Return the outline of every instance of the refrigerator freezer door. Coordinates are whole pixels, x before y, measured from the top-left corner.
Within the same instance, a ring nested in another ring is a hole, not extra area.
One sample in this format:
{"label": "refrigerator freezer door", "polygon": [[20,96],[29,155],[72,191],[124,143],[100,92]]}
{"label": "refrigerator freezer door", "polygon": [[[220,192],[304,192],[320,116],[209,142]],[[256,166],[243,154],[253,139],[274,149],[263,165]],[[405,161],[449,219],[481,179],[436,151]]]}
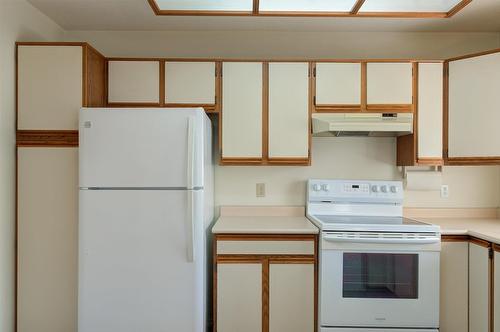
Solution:
{"label": "refrigerator freezer door", "polygon": [[205,320],[206,266],[203,217],[203,191],[145,190],[80,190],[79,261],[78,332],[108,332],[112,331],[129,332],[154,332],[165,331],[188,332],[205,332]]}
{"label": "refrigerator freezer door", "polygon": [[204,141],[208,138],[205,125],[206,116],[202,108],[182,109],[111,109],[85,108],[80,111],[80,141],[79,145],[80,171],[80,187],[118,188],[178,188],[203,187],[203,155]]}

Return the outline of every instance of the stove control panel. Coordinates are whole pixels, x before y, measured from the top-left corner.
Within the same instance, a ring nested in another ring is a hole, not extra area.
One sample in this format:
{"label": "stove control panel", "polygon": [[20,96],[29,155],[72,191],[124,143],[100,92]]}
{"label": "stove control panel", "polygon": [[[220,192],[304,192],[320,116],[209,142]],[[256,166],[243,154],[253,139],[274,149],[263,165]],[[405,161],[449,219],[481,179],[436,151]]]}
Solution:
{"label": "stove control panel", "polygon": [[399,204],[403,199],[403,187],[401,181],[383,181],[361,180],[328,180],[312,179],[308,181],[308,193],[309,201],[338,201],[361,202],[377,202],[392,203]]}

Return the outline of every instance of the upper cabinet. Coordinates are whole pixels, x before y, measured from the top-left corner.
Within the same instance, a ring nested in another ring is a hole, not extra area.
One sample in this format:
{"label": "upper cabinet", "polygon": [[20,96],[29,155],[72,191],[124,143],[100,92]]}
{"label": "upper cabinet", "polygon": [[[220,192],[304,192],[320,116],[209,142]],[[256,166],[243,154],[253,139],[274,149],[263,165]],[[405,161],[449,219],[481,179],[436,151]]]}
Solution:
{"label": "upper cabinet", "polygon": [[361,73],[362,63],[351,63],[317,62],[315,69],[315,79],[316,95],[315,99],[316,111],[324,110],[327,111],[334,109],[360,110],[361,106],[361,84],[362,80]]}
{"label": "upper cabinet", "polygon": [[224,62],[222,66],[222,112],[220,116],[221,126],[221,149],[222,153],[221,164],[276,164],[309,165],[310,161],[309,147],[310,143],[310,86],[309,63],[290,62],[269,63],[255,62]]}
{"label": "upper cabinet", "polygon": [[214,107],[216,102],[216,62],[171,62],[167,61],[165,65],[165,102],[167,105],[178,106],[201,105],[206,105]]}
{"label": "upper cabinet", "polygon": [[406,62],[397,63],[385,62],[368,62],[366,70],[366,76],[367,110],[375,110],[394,109],[400,111],[404,110],[408,111],[412,111],[413,95],[413,76],[412,63]]}
{"label": "upper cabinet", "polygon": [[76,130],[78,126],[78,110],[83,106],[104,106],[105,58],[85,43],[17,43],[17,98],[18,130]]}
{"label": "upper cabinet", "polygon": [[442,163],[442,129],[443,107],[443,63],[418,63],[418,101],[417,105],[418,111],[417,124],[418,128],[418,161],[421,163]]}
{"label": "upper cabinet", "polygon": [[148,106],[160,106],[160,62],[155,60],[134,61],[110,60],[108,63],[108,103],[111,107],[115,104],[134,104]]}
{"label": "upper cabinet", "polygon": [[448,122],[444,124],[448,135],[445,144],[449,164],[483,164],[500,163],[500,132],[497,127],[500,122],[500,52],[496,53],[453,59],[448,62],[448,103],[447,116]]}
{"label": "upper cabinet", "polygon": [[413,92],[415,95],[413,108],[414,114],[414,130],[413,134],[398,137],[397,142],[397,166],[412,166],[425,165],[436,166],[443,165],[442,125],[443,113],[443,62],[421,62],[414,65]]}
{"label": "upper cabinet", "polygon": [[222,162],[237,160],[247,162],[261,162],[263,155],[262,137],[263,119],[263,62],[224,62],[222,70],[222,94],[223,98],[222,103],[221,128],[222,132],[221,136]]}
{"label": "upper cabinet", "polygon": [[269,102],[268,111],[269,119],[268,123],[269,155],[269,161],[284,162],[308,162],[309,158],[309,103],[309,63],[269,63],[269,87],[268,98]]}

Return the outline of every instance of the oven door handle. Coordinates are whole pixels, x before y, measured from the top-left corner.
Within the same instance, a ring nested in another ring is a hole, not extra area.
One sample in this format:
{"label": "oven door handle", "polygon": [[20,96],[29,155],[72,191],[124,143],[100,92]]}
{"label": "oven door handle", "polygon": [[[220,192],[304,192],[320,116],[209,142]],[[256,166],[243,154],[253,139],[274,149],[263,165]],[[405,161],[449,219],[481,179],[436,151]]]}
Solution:
{"label": "oven door handle", "polygon": [[330,242],[355,243],[383,244],[431,244],[440,243],[440,237],[418,238],[355,238],[353,237],[349,238],[324,235],[323,239]]}

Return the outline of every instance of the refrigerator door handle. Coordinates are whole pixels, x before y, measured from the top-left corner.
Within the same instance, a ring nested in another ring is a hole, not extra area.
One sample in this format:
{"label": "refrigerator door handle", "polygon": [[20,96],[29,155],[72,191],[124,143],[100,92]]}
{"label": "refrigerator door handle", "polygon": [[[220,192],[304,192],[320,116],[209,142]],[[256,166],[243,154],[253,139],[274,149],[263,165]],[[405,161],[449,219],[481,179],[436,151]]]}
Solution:
{"label": "refrigerator door handle", "polygon": [[196,132],[195,127],[195,117],[189,115],[188,120],[187,129],[188,133],[187,146],[187,189],[189,190],[193,189],[194,185],[193,183],[194,179],[194,171],[195,155],[196,151],[195,147],[196,141],[195,136]]}
{"label": "refrigerator door handle", "polygon": [[188,214],[187,219],[187,259],[188,262],[195,262],[195,230],[194,231],[195,225],[195,208],[194,199],[195,191],[191,190],[188,190],[187,193],[188,194],[187,201]]}

